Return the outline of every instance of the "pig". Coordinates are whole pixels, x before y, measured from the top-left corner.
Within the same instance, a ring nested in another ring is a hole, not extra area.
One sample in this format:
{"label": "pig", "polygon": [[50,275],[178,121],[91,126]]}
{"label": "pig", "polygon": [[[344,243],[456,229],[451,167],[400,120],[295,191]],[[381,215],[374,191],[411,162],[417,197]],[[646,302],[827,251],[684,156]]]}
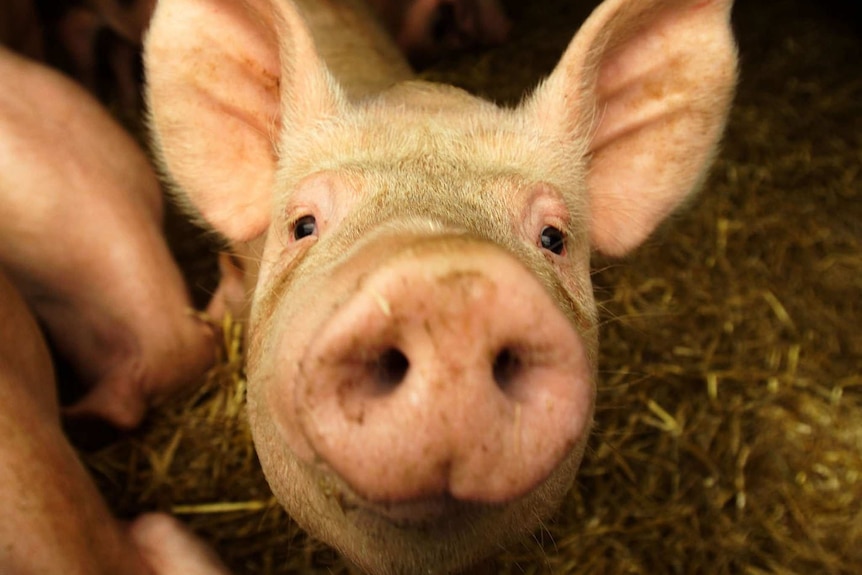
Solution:
{"label": "pig", "polygon": [[59,73],[0,47],[0,76],[15,79],[15,89],[0,92],[0,263],[48,332],[57,351],[68,360],[89,391],[68,413],[102,418],[124,429],[138,425],[148,407],[190,383],[212,363],[215,351],[211,326],[190,314],[191,304],[181,273],[172,258],[161,231],[162,201],[160,184],[145,154],[128,134],[85,91]]}
{"label": "pig", "polygon": [[[156,174],[140,147],[83,88],[38,60],[44,55],[39,33],[40,21],[29,0],[11,0],[0,11],[0,75],[5,81],[0,91],[0,436],[0,573],[30,574],[65,573],[144,575],[154,574],[213,575],[227,573],[206,547],[176,521],[164,515],[145,515],[129,525],[114,518],[64,433],[60,416],[101,418],[123,429],[138,425],[149,406],[195,383],[215,358],[212,328],[192,311],[186,287],[161,233],[162,195]],[[57,377],[53,366],[54,354],[64,358],[85,390],[83,398],[62,409],[57,389],[66,390],[70,379]],[[170,552],[170,565],[160,557]]]}
{"label": "pig", "polygon": [[729,21],[731,0],[607,0],[586,20],[547,79],[516,108],[502,108],[453,87],[417,81],[395,45],[360,1],[160,0],[144,47],[151,132],[160,164],[189,213],[225,237],[235,253],[218,294],[247,317],[248,416],[260,462],[274,494],[303,528],[337,549],[358,568],[373,574],[454,573],[522,536],[552,514],[574,481],[592,425],[597,370],[597,313],[590,280],[591,251],[622,257],[644,241],[662,220],[700,188],[723,132],[736,81],[736,50]]}
{"label": "pig", "polygon": [[165,515],[147,514],[128,525],[114,518],[61,430],[54,371],[48,348],[37,321],[23,295],[0,268],[0,348],[0,409],[0,503],[4,511],[0,518],[0,573],[19,575],[66,573],[93,575],[227,575],[228,571],[207,547],[177,521]]}

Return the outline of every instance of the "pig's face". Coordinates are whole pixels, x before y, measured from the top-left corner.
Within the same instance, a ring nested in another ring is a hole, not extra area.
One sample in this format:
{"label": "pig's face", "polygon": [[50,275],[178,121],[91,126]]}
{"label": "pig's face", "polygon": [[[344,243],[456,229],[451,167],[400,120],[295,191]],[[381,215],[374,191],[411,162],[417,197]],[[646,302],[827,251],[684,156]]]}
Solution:
{"label": "pig's face", "polygon": [[[380,573],[413,573],[422,566],[448,573],[534,525],[555,506],[570,485],[582,454],[591,418],[596,337],[588,264],[589,246],[584,219],[583,190],[559,189],[564,178],[552,170],[553,154],[539,154],[530,130],[518,117],[457,92],[414,85],[318,128],[313,137],[283,144],[290,163],[282,167],[274,213],[263,251],[250,328],[249,411],[260,457],[273,489],[294,517],[313,532],[339,535],[327,538],[363,568]],[[576,162],[564,171],[583,189],[582,167]],[[397,97],[402,108],[397,120],[381,117]],[[537,155],[548,161],[523,170],[512,168]],[[473,107],[476,122],[463,124],[464,107]],[[387,552],[394,542],[402,552]]]}
{"label": "pig's face", "polygon": [[[503,110],[452,88],[402,81],[397,70],[370,83],[391,87],[375,94],[346,81],[355,71],[349,54],[383,75],[387,66],[373,64],[378,44],[356,53],[371,31],[340,29],[325,51],[333,57],[323,63],[303,18],[293,5],[256,0],[239,5],[226,0],[161,0],[146,49],[153,124],[165,166],[183,186],[197,211],[250,256],[248,273],[253,285],[248,358],[249,416],[262,465],[275,494],[301,524],[373,573],[451,572],[465,566],[546,518],[571,484],[582,455],[592,416],[596,366],[596,313],[589,280],[589,250],[620,254],[634,247],[699,184],[723,127],[734,81],[735,57],[728,24],[729,1],[609,0],[586,23],[549,79],[517,109]],[[188,21],[218,32],[219,43],[185,34]],[[339,21],[338,11],[317,22]]]}

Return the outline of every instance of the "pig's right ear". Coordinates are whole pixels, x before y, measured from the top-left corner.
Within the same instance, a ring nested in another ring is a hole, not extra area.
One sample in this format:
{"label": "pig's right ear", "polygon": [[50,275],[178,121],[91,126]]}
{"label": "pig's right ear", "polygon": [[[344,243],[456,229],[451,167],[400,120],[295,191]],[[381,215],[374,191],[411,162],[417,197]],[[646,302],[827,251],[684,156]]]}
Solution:
{"label": "pig's right ear", "polygon": [[318,55],[306,22],[291,2],[272,0],[159,0],[145,43],[145,61],[150,124],[159,161],[190,206],[218,231],[232,241],[247,241],[263,233],[269,224],[277,159],[277,144],[282,127],[289,126],[291,130],[335,112],[341,103],[340,91]]}

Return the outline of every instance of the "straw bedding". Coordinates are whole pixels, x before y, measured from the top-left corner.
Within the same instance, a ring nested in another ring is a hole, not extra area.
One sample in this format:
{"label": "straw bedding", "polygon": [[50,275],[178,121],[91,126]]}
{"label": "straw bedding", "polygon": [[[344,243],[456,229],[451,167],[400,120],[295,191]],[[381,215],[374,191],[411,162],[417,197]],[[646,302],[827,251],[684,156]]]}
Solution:
{"label": "straw bedding", "polygon": [[[723,150],[700,197],[631,257],[621,261],[596,258],[594,280],[602,312],[601,378],[598,395],[597,426],[576,485],[558,514],[530,538],[494,558],[486,569],[493,573],[712,574],[862,573],[862,199],[859,194],[862,153],[862,52],[859,11],[852,3],[739,0],[734,17],[742,54],[742,80]],[[140,431],[83,455],[116,512],[127,517],[153,508],[177,513],[211,543],[238,574],[347,573],[337,554],[306,538],[272,499],[258,467],[244,416],[244,386],[238,328],[226,324],[223,358],[194,394],[156,411]],[[590,6],[567,0],[508,3],[517,27],[507,46],[437,64],[426,76],[453,82],[500,101],[512,102],[552,67]],[[178,257],[201,295],[212,288],[212,255],[201,235],[175,222],[171,229]]]}

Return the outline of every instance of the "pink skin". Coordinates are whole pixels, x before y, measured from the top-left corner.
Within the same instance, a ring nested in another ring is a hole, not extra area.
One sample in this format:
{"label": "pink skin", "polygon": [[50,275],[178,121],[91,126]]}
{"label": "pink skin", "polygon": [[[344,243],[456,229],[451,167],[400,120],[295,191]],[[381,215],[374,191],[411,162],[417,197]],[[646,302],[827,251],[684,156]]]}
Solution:
{"label": "pink skin", "polygon": [[[505,206],[488,191],[488,214],[473,214],[493,231],[462,222],[441,225],[453,210],[433,206],[418,194],[395,214],[380,217],[368,212],[366,190],[376,186],[324,171],[303,180],[284,208],[284,234],[269,234],[263,255],[259,286],[279,285],[278,301],[256,301],[250,324],[249,411],[262,463],[277,494],[285,498],[286,485],[305,486],[302,507],[290,506],[297,519],[314,530],[324,519],[363,548],[378,548],[382,540],[397,548],[420,549],[435,556],[436,566],[447,572],[481,556],[490,540],[499,545],[519,534],[512,525],[528,525],[558,502],[574,475],[592,419],[595,343],[594,308],[571,295],[588,289],[587,269],[572,258],[540,253],[534,248],[544,226],[571,218],[560,196],[548,189],[527,187],[517,201]],[[385,552],[358,559],[348,549],[349,557],[371,572],[408,572],[404,565],[423,562],[407,553],[395,559]],[[290,222],[305,214],[313,214],[319,225],[314,235],[293,241]],[[556,266],[567,271],[567,279],[539,281],[530,269],[541,269],[546,279]],[[308,488],[321,481],[328,491],[321,499]],[[587,244],[574,239],[569,247],[577,254]],[[507,212],[511,218],[495,222],[495,209]],[[488,540],[469,535],[470,530],[481,530]],[[288,484],[284,468],[295,470]]]}
{"label": "pink skin", "polygon": [[229,572],[213,551],[200,540],[191,534],[177,519],[164,514],[153,513],[142,515],[132,523],[128,531],[139,552],[154,575],[229,575]]}
{"label": "pink skin", "polygon": [[4,275],[0,272],[0,348],[16,352],[0,355],[0,469],[0,505],[4,510],[0,518],[0,572],[18,575],[68,574],[95,575],[227,575],[227,571],[204,545],[175,520],[161,515],[147,515],[127,526],[113,518],[89,476],[62,433],[51,359],[36,322],[21,295]]}
{"label": "pink skin", "polygon": [[[0,572],[21,575],[51,573],[99,575],[224,575],[226,571],[183,526],[163,516],[145,517],[129,528],[113,518],[62,431],[51,359],[35,319],[51,337],[57,350],[70,362],[90,391],[66,415],[100,417],[124,429],[138,424],[148,407],[195,381],[214,359],[211,329],[191,314],[184,283],[161,235],[161,192],[152,168],[136,144],[87,93],[60,74],[0,46],[0,74],[14,90],[0,91],[0,348],[13,351],[0,355],[0,502]],[[22,26],[33,22],[30,2],[22,1],[3,6]],[[37,58],[42,50],[37,46],[25,52]],[[35,37],[38,22],[24,36]]]}
{"label": "pink skin", "polygon": [[273,492],[302,526],[339,549],[362,569],[377,574],[454,572],[513,540],[551,514],[572,483],[585,448],[592,415],[597,349],[596,311],[588,273],[591,248],[619,256],[635,248],[676,207],[699,188],[724,127],[735,83],[736,57],[729,21],[730,0],[606,0],[580,29],[551,76],[517,110],[502,109],[456,89],[413,80],[393,45],[346,3],[208,0],[159,0],[145,52],[154,137],[161,160],[196,211],[233,243],[245,270],[226,264],[225,301],[249,310],[248,411],[258,453]]}
{"label": "pink skin", "polygon": [[0,260],[48,331],[60,352],[71,362],[91,392],[68,413],[101,417],[122,428],[135,427],[149,407],[191,381],[213,361],[214,353],[210,328],[190,315],[190,304],[181,276],[168,251],[160,231],[161,191],[144,154],[107,114],[79,88],[60,75],[0,48],[0,71],[6,78],[16,78],[16,92],[0,93],[0,209],[4,215],[0,235]]}
{"label": "pink skin", "polygon": [[[278,386],[268,391],[285,438],[298,454],[307,449],[323,458],[353,491],[369,501],[397,502],[451,497],[457,500],[492,503],[506,502],[527,494],[544,481],[587,432],[593,400],[592,375],[583,342],[543,288],[520,262],[492,245],[466,240],[461,234],[412,237],[401,232],[396,236],[384,235],[351,255],[342,267],[334,269],[324,297],[316,303],[334,310],[319,326],[309,326],[307,339],[290,335],[280,343],[276,361],[298,366],[298,374],[283,373],[284,382],[298,380],[294,393],[280,396]],[[380,257],[393,242],[404,247],[388,257]],[[403,430],[411,429],[412,442],[403,442]],[[345,295],[335,287],[339,283],[351,288]],[[288,430],[298,421],[301,431]]]}
{"label": "pink skin", "polygon": [[[318,247],[336,265],[304,253],[324,235],[333,234],[361,218],[361,194],[353,193],[357,184],[324,172],[302,181],[286,210],[290,219],[313,214],[318,225],[314,234],[299,240],[270,237],[263,253],[278,249],[278,268],[297,264],[294,259],[305,259],[281,295],[282,303],[255,333],[271,333],[273,355],[257,358],[261,348],[254,347],[250,364],[268,380],[269,364],[285,366],[258,400],[274,415],[279,434],[295,454],[308,463],[323,458],[358,496],[369,501],[390,503],[453,498],[473,502],[504,502],[526,495],[543,482],[585,437],[591,414],[593,389],[588,347],[594,344],[590,334],[586,345],[539,281],[517,259],[490,243],[475,240],[483,231],[438,225],[427,205],[428,220],[396,219],[341,253]],[[569,216],[560,196],[542,187],[504,208],[516,213],[525,243],[541,234],[542,228]],[[260,282],[279,281],[280,272],[264,266]],[[565,259],[548,254],[553,265],[570,268]],[[411,442],[402,441],[403,429],[411,428]],[[590,318],[595,314],[588,306],[577,313]],[[293,333],[289,326],[302,322],[302,333]],[[573,283],[583,285],[587,279],[579,276]]]}
{"label": "pink skin", "polygon": [[0,518],[0,572],[21,575],[49,573],[68,573],[149,575],[149,571],[119,522],[113,519],[61,430],[51,359],[35,320],[15,287],[0,272],[0,346],[15,353],[0,354],[0,431],[3,437],[0,447],[0,501],[4,511]]}

